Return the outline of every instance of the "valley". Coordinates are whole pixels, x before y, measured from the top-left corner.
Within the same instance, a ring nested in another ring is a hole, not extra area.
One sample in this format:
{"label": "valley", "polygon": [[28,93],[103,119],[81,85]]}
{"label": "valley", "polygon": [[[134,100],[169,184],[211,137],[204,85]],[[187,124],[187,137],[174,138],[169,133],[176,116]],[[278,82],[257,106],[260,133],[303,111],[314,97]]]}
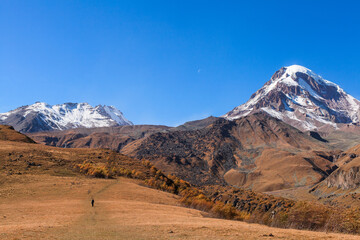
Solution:
{"label": "valley", "polygon": [[[328,233],[273,228],[255,224],[211,218],[204,212],[182,207],[177,196],[139,185],[138,181],[124,178],[113,180],[90,179],[83,177],[66,177],[43,175],[33,175],[5,177],[1,175],[0,193],[1,197],[0,210],[1,214],[0,225],[0,239],[131,239],[261,239],[359,239],[356,236]],[[91,207],[90,201],[93,196],[95,200],[95,207]]]}
{"label": "valley", "polygon": [[360,79],[360,1],[163,1],[127,1],[1,0],[0,5],[0,183],[0,240],[188,240],[288,240],[351,240],[360,239]]}
{"label": "valley", "polygon": [[[337,85],[326,80],[305,67],[295,65],[279,69],[266,84],[251,97],[249,101],[220,117],[210,117],[185,123],[175,127],[159,125],[134,125],[115,107],[103,105],[93,107],[86,103],[69,103],[54,105],[39,102],[0,114],[0,123],[13,126],[0,125],[0,212],[4,212],[0,237],[6,239],[26,238],[77,239],[185,239],[234,239],[238,238],[261,239],[329,239],[351,239],[357,236],[304,231],[306,230],[353,234],[360,234],[360,191],[360,142],[359,111],[360,102],[346,93]],[[90,201],[95,198],[95,208],[90,207]]]}

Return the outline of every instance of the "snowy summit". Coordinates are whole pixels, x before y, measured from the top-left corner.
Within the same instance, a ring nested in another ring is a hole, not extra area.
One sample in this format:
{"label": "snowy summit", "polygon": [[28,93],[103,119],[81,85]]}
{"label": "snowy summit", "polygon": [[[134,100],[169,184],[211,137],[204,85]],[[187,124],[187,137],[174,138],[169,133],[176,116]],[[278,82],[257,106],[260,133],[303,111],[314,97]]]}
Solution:
{"label": "snowy summit", "polygon": [[255,93],[251,97],[246,103],[235,108],[231,111],[227,113],[224,117],[231,120],[239,118],[258,111],[263,111],[303,131],[337,129],[339,124],[352,124],[359,123],[360,115],[360,102],[347,93],[336,84],[326,80],[309,69],[298,65],[291,65],[293,66],[284,67],[277,71],[265,85]]}
{"label": "snowy summit", "polygon": [[43,102],[36,102],[35,104],[24,106],[8,112],[0,114],[0,124],[12,125],[17,130],[23,132],[32,132],[56,130],[64,130],[74,128],[83,128],[106,127],[125,125],[132,125],[132,123],[123,116],[122,112],[112,106],[100,105],[93,107],[87,103],[67,103],[55,105],[50,105]]}

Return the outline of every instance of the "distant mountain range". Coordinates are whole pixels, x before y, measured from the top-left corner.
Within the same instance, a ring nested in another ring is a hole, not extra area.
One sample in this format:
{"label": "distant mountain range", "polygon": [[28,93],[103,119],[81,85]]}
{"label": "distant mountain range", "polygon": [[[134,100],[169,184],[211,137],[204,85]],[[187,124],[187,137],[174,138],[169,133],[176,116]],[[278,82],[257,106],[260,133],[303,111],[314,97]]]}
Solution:
{"label": "distant mountain range", "polygon": [[[263,87],[254,93],[246,103],[236,107],[222,117],[228,120],[234,120],[258,112],[264,112],[291,125],[303,131],[316,131],[327,132],[340,129],[352,125],[360,125],[360,101],[348,94],[336,84],[326,80],[309,69],[298,65],[293,65],[279,69]],[[20,107],[14,110],[0,114],[0,124],[11,125],[17,130],[24,133],[57,130],[65,130],[77,128],[86,128],[109,127],[128,125],[133,125],[130,121],[125,118],[121,111],[112,106],[100,105],[93,107],[86,103],[67,103],[55,105],[50,105],[42,102],[38,102],[31,105]]]}
{"label": "distant mountain range", "polygon": [[111,149],[139,160],[148,160],[166,174],[172,174],[203,188],[237,187],[228,194],[218,194],[216,189],[216,198],[241,203],[236,194],[237,188],[254,190],[297,200],[314,199],[325,204],[360,207],[359,189],[360,185],[360,102],[348,94],[337,85],[326,80],[305,67],[294,65],[279,69],[264,86],[251,96],[249,101],[237,107],[222,117],[210,117],[200,120],[192,121],[176,127],[153,125],[134,125],[124,117],[122,113],[114,107],[101,105],[93,107],[86,103],[67,103],[53,106],[39,102],[32,105],[21,107],[7,113],[0,114],[0,124],[11,125],[28,136],[18,133],[8,126],[0,126],[0,141],[37,143],[64,148],[88,148]]}
{"label": "distant mountain range", "polygon": [[[351,152],[342,152],[360,141],[360,129],[358,125],[360,118],[360,102],[348,94],[337,85],[324,79],[305,67],[294,65],[279,69],[267,83],[252,96],[248,102],[235,108],[222,117],[211,117],[201,120],[189,122],[177,127],[142,125],[134,125],[126,119],[120,111],[113,107],[100,105],[93,107],[86,103],[68,103],[52,106],[45,103],[37,103],[19,108],[0,115],[0,124],[12,125],[16,129],[25,133],[36,142],[57,147],[74,148],[109,148],[140,160],[149,160],[157,167],[169,174],[174,174],[197,185],[221,184],[247,188],[262,192],[310,186],[318,183],[332,175],[330,184],[341,184],[332,174],[340,167],[348,175],[347,169],[343,169],[337,160],[344,158],[346,162],[351,161],[343,156],[356,156]],[[355,179],[353,185],[359,183]]]}
{"label": "distant mountain range", "polygon": [[128,156],[134,157],[140,160],[144,159],[149,160],[168,173],[173,173],[194,184],[201,185],[222,184],[248,188],[258,191],[269,191],[313,184],[328,176],[334,169],[334,165],[331,159],[332,153],[326,153],[330,151],[326,144],[265,113],[259,112],[232,121],[221,118],[216,119],[203,128],[187,130],[165,131],[154,133],[146,137],[132,141],[121,148],[120,152]]}
{"label": "distant mountain range", "polygon": [[133,125],[133,124],[123,116],[122,112],[112,106],[100,105],[93,107],[87,103],[67,103],[55,105],[50,105],[43,102],[36,102],[35,104],[23,106],[9,112],[0,114],[0,124],[9,125],[13,126],[16,130],[24,133],[45,131],[58,130],[65,130],[75,128],[114,127],[112,126]]}
{"label": "distant mountain range", "polygon": [[248,102],[235,108],[223,116],[227,119],[232,120],[240,118],[259,111],[265,112],[303,131],[315,130],[320,131],[326,131],[340,128],[342,124],[358,124],[360,117],[360,102],[356,99],[347,93],[336,84],[326,80],[312,71],[304,67],[297,65],[293,65],[288,67],[283,67],[275,73],[267,83],[260,89],[252,95]]}

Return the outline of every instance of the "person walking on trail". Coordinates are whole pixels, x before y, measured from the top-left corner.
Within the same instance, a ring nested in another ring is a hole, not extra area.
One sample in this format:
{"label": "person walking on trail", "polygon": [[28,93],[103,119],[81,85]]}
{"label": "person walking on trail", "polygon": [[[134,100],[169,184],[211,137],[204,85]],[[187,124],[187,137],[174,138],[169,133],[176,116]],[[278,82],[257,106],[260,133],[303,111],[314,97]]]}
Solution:
{"label": "person walking on trail", "polygon": [[94,199],[92,199],[91,204],[93,208],[94,206]]}

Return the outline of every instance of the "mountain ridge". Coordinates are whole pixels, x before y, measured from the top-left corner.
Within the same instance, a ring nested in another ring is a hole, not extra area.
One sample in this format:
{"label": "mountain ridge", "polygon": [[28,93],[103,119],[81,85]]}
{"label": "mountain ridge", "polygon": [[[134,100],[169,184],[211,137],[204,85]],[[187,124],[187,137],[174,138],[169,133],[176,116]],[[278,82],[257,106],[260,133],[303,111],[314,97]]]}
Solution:
{"label": "mountain ridge", "polygon": [[333,170],[334,165],[329,150],[324,143],[313,138],[293,127],[265,113],[257,113],[231,121],[221,118],[204,128],[194,130],[158,132],[132,142],[123,147],[120,152],[128,156],[143,160],[149,160],[168,173],[175,173],[182,178],[194,184],[204,185],[211,184],[225,184],[252,189],[256,191],[268,191],[312,184],[319,182]]}
{"label": "mountain ridge", "polygon": [[31,132],[36,132],[56,130],[65,130],[75,128],[106,127],[126,125],[134,125],[130,121],[125,118],[122,112],[117,109],[113,106],[102,105],[98,105],[94,107],[87,103],[67,103],[54,105],[50,105],[44,102],[36,102],[35,104],[23,106],[5,113],[0,113],[0,124],[9,125],[13,126],[18,131],[26,133]]}
{"label": "mountain ridge", "polygon": [[223,116],[226,119],[233,120],[259,111],[263,111],[303,131],[322,130],[335,130],[339,128],[338,124],[358,124],[360,117],[360,102],[356,99],[344,91],[340,86],[325,79],[311,70],[299,65],[293,65],[288,67],[283,67],[274,73],[270,80],[264,84],[264,86],[254,93],[246,103],[234,108],[234,109]]}

